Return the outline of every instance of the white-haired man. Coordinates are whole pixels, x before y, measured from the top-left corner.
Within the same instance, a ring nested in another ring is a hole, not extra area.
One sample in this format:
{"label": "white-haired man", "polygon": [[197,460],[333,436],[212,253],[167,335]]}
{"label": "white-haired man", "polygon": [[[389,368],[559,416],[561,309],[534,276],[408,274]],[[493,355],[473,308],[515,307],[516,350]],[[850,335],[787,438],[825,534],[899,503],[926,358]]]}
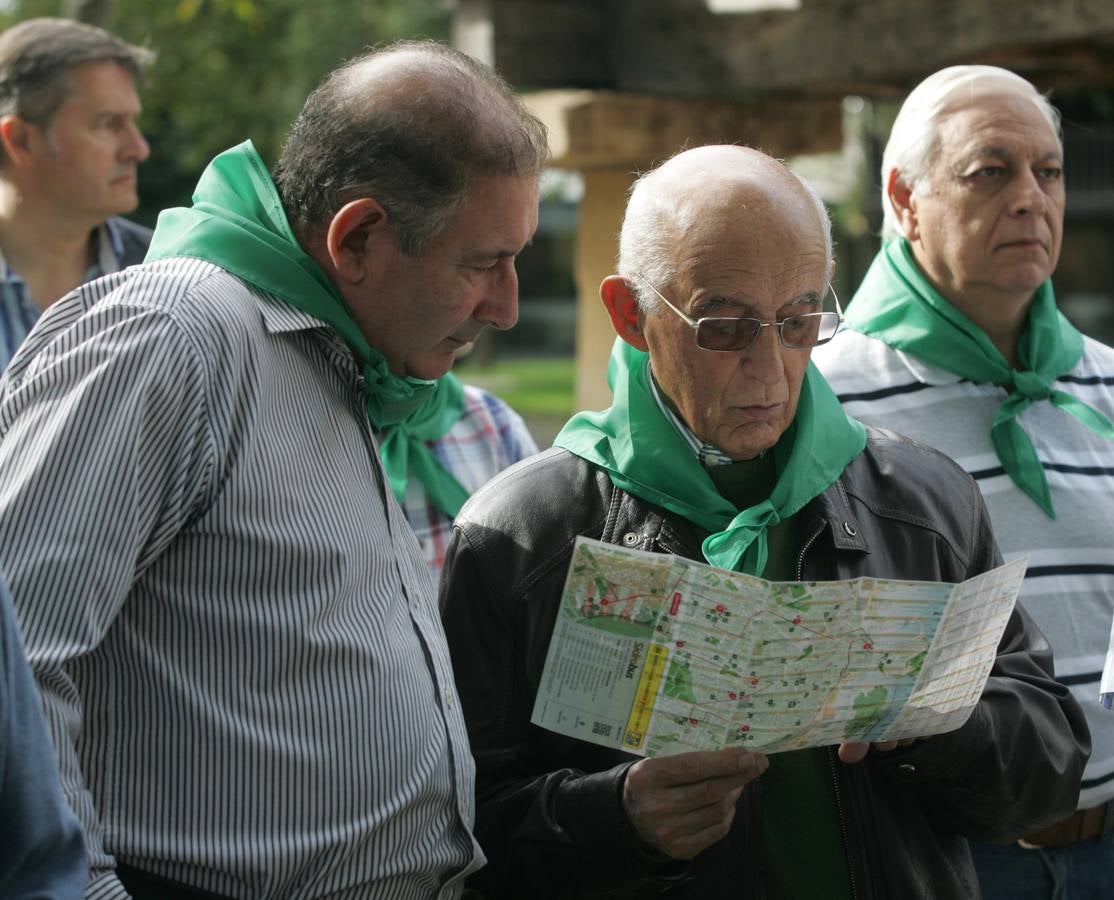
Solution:
{"label": "white-haired man", "polygon": [[839,316],[822,308],[832,268],[830,230],[822,202],[782,164],[754,150],[722,145],[685,151],[641,179],[631,195],[621,233],[619,269],[600,288],[618,338],[610,367],[614,402],[608,411],[574,416],[549,451],[516,466],[475,494],[457,518],[442,580],[443,616],[477,767],[477,835],[489,859],[475,884],[489,898],[611,897],[722,898],[954,898],[975,896],[975,879],[963,836],[1014,837],[1071,809],[1088,743],[1077,702],[1051,678],[1047,644],[1021,610],[1010,621],[984,695],[964,728],[900,746],[852,744],[765,756],[738,748],[642,760],[532,727],[530,717],[575,536],[701,560],[777,580],[811,581],[870,576],[959,581],[994,566],[1000,558],[974,482],[942,454],[850,420],[810,360],[811,349],[834,335]]}
{"label": "white-haired man", "polygon": [[1082,780],[1077,812],[1058,823],[1007,846],[973,847],[984,893],[988,898],[1114,897],[1114,720],[1103,714],[1097,700],[1114,591],[1114,351],[1079,334],[1056,309],[1051,280],[1060,252],[1065,196],[1058,118],[1053,106],[1029,83],[1007,69],[958,65],[933,74],[909,95],[896,120],[881,164],[886,242],[850,305],[846,331],[815,357],[851,415],[893,429],[947,452],[975,478],[984,496],[1006,558],[1028,553],[1031,561],[1020,598],[1054,648],[1057,676],[1076,693],[1088,715],[1094,750]]}

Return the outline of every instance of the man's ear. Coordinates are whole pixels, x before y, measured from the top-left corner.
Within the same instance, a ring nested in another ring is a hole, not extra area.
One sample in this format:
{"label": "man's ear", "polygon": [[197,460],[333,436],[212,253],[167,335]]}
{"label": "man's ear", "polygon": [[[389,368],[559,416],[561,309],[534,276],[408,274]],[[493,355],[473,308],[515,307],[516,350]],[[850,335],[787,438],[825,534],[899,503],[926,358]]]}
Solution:
{"label": "man's ear", "polygon": [[911,241],[919,240],[919,228],[917,219],[916,202],[913,191],[896,168],[890,171],[886,188],[887,197],[903,233]]}
{"label": "man's ear", "polygon": [[648,345],[643,334],[642,324],[644,315],[638,305],[637,299],[625,279],[617,275],[612,275],[604,279],[600,287],[600,295],[617,334],[625,341],[640,351],[648,352]]}
{"label": "man's ear", "polygon": [[32,131],[34,127],[20,116],[13,114],[9,114],[0,117],[0,141],[6,158],[17,165],[27,160],[32,153]]}
{"label": "man's ear", "polygon": [[335,271],[343,281],[353,284],[361,283],[370,273],[371,269],[381,257],[385,240],[394,245],[394,237],[390,230],[387,212],[375,198],[361,198],[348,203],[335,213],[329,224],[325,238],[325,249]]}

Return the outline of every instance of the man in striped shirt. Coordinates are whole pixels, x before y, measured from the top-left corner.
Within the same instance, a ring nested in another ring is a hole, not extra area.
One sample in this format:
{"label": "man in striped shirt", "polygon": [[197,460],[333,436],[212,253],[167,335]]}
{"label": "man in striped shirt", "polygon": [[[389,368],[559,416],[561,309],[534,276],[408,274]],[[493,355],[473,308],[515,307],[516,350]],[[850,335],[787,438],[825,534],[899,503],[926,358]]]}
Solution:
{"label": "man in striped shirt", "polygon": [[510,327],[518,312],[514,260],[536,229],[539,173],[547,151],[544,130],[497,75],[462,54],[433,43],[403,43],[363,56],[331,74],[307,100],[272,175],[248,141],[218,156],[200,178],[192,208],[163,212],[145,265],[95,281],[62,299],[44,315],[0,381],[0,566],[8,577],[60,760],[64,792],[84,826],[93,874],[86,897],[385,898],[455,898],[483,858],[472,836],[474,771],[429,572],[380,462],[376,432],[421,415],[458,350],[487,326]]}
{"label": "man in striped shirt", "polygon": [[1114,598],[1114,351],[1078,333],[1056,309],[1050,279],[1059,257],[1065,199],[1058,115],[1028,82],[1004,69],[959,65],[937,72],[911,92],[895,122],[882,162],[885,243],[849,307],[846,331],[813,355],[851,416],[890,428],[947,452],[977,480],[991,514],[996,535],[1006,559],[1030,555],[1021,601],[1054,647],[1057,677],[1075,693],[1088,716],[1094,750],[1083,776],[1077,812],[1067,820],[1009,846],[972,845],[984,896],[1014,900],[1068,896],[1079,900],[1114,897],[1114,721],[1097,702]]}
{"label": "man in striped shirt", "polygon": [[6,364],[46,307],[80,284],[143,260],[150,238],[150,230],[118,217],[137,208],[136,168],[150,153],[136,122],[141,109],[136,87],[154,54],[127,43],[97,27],[65,19],[39,18],[25,21],[0,34],[0,367]]}

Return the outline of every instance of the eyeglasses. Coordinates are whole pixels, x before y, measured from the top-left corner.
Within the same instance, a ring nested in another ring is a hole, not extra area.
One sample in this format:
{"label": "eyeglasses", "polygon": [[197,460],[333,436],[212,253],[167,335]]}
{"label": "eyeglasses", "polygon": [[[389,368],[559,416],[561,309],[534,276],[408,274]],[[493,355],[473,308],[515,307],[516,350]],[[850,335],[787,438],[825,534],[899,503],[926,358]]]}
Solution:
{"label": "eyeglasses", "polygon": [[762,328],[771,327],[777,331],[782,346],[788,349],[806,349],[826,343],[836,335],[843,318],[838,298],[830,283],[828,287],[835,301],[837,312],[822,312],[788,316],[779,321],[766,322],[752,317],[704,317],[694,320],[669,301],[642,275],[634,273],[652,292],[695,331],[697,346],[706,350],[718,352],[735,352],[747,350],[757,340]]}

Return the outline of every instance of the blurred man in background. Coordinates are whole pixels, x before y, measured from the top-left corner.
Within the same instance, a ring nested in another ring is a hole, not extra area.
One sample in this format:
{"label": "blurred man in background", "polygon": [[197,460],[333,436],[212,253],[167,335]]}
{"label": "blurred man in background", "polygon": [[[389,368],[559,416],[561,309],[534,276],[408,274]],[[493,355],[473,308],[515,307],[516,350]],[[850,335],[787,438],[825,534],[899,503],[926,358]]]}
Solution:
{"label": "blurred man in background", "polygon": [[125,42],[99,28],[65,19],[41,18],[25,21],[0,34],[0,367],[6,365],[43,310],[78,285],[143,260],[152,232],[118,217],[137,207],[137,167],[150,153],[137,124],[141,108],[137,92],[144,72],[154,56],[148,51]]}

